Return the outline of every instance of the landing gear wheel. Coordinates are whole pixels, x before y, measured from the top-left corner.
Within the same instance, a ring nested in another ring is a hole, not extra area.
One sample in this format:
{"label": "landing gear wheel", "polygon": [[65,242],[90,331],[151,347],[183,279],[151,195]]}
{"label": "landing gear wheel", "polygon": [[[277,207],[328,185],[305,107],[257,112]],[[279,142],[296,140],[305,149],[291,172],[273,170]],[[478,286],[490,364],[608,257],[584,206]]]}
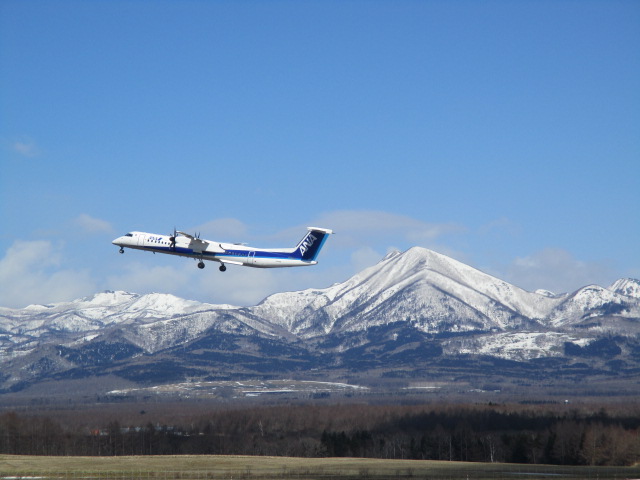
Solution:
{"label": "landing gear wheel", "polygon": [[200,261],[197,265],[199,269],[204,269],[205,267],[205,265],[203,261]]}
{"label": "landing gear wheel", "polygon": [[225,265],[221,265],[219,268],[220,271],[223,272],[227,270],[225,269],[227,269]]}
{"label": "landing gear wheel", "polygon": [[120,255],[121,254],[124,254],[124,249],[122,246],[119,250]]}

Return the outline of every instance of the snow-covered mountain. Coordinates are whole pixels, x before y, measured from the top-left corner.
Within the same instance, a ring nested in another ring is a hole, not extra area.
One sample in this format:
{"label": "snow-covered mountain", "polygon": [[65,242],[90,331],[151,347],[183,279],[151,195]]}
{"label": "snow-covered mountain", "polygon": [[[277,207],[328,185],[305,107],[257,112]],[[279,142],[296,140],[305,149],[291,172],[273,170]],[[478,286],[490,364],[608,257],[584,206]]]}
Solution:
{"label": "snow-covered mountain", "polygon": [[345,282],[326,289],[284,293],[270,296],[252,311],[256,314],[297,334],[309,337],[340,331],[356,331],[379,325],[410,319],[419,330],[426,332],[492,330],[502,330],[543,321],[562,300],[528,292],[443,255],[423,248],[415,247],[405,252],[387,256],[382,262],[363,271]]}
{"label": "snow-covered mountain", "polygon": [[109,374],[135,382],[159,382],[191,376],[210,378],[229,378],[240,375],[300,375],[345,375],[349,372],[408,377],[453,368],[473,369],[474,359],[484,358],[528,364],[544,359],[562,359],[567,368],[577,364],[615,375],[640,368],[640,280],[622,278],[607,288],[591,285],[570,294],[556,295],[546,291],[529,292],[450,258],[423,248],[415,247],[403,253],[396,252],[344,282],[326,288],[274,294],[252,308],[200,303],[165,294],[140,295],[123,292],[105,292],[71,302],[46,305],[32,305],[23,309],[0,308],[0,390],[17,390],[41,381]]}
{"label": "snow-covered mountain", "polygon": [[620,279],[613,283],[608,289],[613,292],[618,294],[640,299],[640,281],[633,279],[628,278],[626,279]]}

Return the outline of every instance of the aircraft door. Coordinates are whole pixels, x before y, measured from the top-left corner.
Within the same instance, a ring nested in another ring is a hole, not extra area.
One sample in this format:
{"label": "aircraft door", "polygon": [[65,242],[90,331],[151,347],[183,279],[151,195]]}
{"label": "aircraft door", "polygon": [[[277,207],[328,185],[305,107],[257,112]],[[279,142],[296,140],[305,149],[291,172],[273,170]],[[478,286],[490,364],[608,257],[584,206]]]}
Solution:
{"label": "aircraft door", "polygon": [[248,256],[247,263],[250,265],[255,264],[255,251],[250,251],[248,252]]}

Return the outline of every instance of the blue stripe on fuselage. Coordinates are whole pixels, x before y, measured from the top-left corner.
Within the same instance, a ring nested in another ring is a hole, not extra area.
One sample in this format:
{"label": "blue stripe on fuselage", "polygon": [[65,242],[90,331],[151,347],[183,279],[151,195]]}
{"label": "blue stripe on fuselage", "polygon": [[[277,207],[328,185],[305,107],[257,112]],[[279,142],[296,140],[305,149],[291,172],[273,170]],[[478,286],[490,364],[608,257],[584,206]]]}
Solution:
{"label": "blue stripe on fuselage", "polygon": [[204,251],[200,252],[196,252],[192,249],[178,246],[174,247],[164,246],[145,246],[141,249],[154,252],[188,256],[201,257],[207,259],[220,259],[229,258],[230,260],[237,259],[242,260],[248,258],[249,254],[253,252],[252,258],[290,259],[295,257],[288,253],[256,250],[227,250],[224,252],[210,252]]}

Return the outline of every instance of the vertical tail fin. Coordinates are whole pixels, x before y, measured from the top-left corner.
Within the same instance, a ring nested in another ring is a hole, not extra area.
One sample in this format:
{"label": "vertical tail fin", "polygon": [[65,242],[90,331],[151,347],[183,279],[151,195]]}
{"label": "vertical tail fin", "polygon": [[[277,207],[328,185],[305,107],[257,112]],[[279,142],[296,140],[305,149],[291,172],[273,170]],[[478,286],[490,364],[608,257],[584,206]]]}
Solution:
{"label": "vertical tail fin", "polygon": [[294,249],[293,256],[302,260],[311,262],[315,261],[318,254],[329,235],[333,233],[333,231],[328,229],[313,227],[308,227],[308,231],[307,233]]}

